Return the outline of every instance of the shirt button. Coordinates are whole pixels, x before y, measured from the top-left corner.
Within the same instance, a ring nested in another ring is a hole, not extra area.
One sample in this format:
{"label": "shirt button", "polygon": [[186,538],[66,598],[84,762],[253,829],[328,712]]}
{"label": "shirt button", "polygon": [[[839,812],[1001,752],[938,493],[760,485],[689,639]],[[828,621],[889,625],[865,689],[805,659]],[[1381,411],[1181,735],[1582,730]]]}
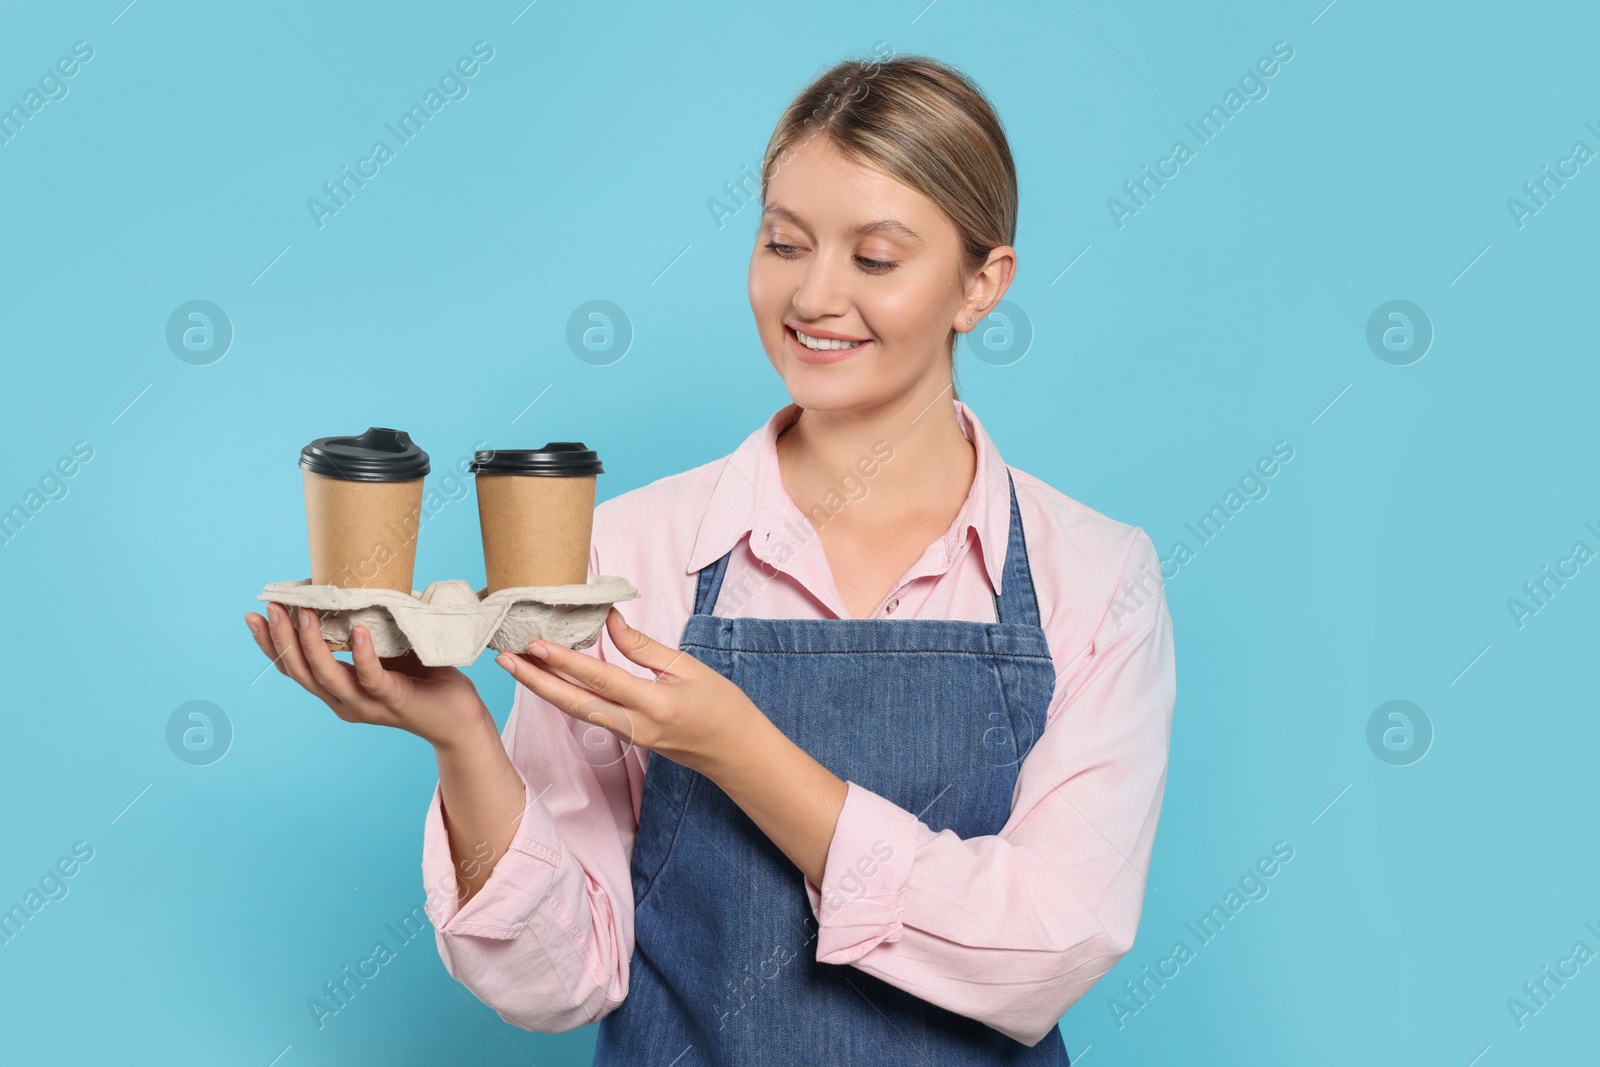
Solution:
{"label": "shirt button", "polygon": [[888,602],[885,607],[885,614],[892,614],[898,604],[898,597]]}

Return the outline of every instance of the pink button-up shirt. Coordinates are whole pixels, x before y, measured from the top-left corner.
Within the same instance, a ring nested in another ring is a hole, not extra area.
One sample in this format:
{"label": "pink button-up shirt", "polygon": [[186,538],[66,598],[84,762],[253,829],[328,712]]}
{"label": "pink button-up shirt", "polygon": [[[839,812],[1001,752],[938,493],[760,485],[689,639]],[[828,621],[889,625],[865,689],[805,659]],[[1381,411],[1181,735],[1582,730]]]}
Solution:
{"label": "pink button-up shirt", "polygon": [[[1020,767],[1009,819],[997,835],[962,839],[852,782],[834,831],[821,887],[800,873],[817,921],[816,960],[849,965],[1033,1046],[1049,1033],[1067,1009],[1128,951],[1134,940],[1165,780],[1175,684],[1173,643],[1157,552],[1144,530],[1109,519],[1024,472],[1012,469],[1034,583],[1057,678],[1044,729]],[[422,869],[438,950],[448,972],[513,1025],[540,1032],[561,1032],[596,1021],[619,1005],[627,993],[635,930],[630,867],[648,754],[562,712],[520,684],[501,740],[526,787],[526,807],[514,839],[479,892],[460,907],[437,788],[426,817]],[[802,512],[782,488],[775,441],[801,409],[789,403],[728,456],[604,501],[595,509],[590,571],[627,577],[642,595],[619,606],[631,626],[675,647],[693,608],[697,571],[732,550],[715,614],[771,618],[849,618],[808,513],[825,522],[892,460],[892,442],[839,478],[839,490]],[[969,407],[953,400],[961,429],[975,447],[976,473],[967,499],[948,530],[927,547],[869,617],[993,622],[1009,527],[1008,468]],[[604,631],[588,653],[648,680],[653,673],[622,656]],[[857,864],[878,845],[890,845],[883,863]]]}

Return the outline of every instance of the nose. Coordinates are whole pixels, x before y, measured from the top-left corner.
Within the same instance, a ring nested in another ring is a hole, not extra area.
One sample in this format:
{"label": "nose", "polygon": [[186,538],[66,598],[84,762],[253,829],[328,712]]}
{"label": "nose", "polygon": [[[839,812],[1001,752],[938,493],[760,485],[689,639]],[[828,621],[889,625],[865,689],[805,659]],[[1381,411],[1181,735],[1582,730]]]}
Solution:
{"label": "nose", "polygon": [[846,257],[820,253],[807,257],[800,280],[792,299],[793,306],[798,316],[808,321],[844,316],[850,307],[849,273],[851,266]]}

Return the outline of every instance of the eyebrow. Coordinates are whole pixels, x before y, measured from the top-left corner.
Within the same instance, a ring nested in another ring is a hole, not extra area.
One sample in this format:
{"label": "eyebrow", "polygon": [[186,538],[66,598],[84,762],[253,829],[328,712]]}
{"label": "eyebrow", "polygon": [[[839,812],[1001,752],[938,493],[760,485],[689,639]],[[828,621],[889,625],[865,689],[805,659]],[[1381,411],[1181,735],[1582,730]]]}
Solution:
{"label": "eyebrow", "polygon": [[[861,224],[851,228],[850,233],[861,235],[885,233],[900,237],[920,247],[924,245],[922,238],[913,230],[896,220],[890,219],[880,219],[875,221]],[[801,226],[807,226],[799,215],[781,204],[773,203],[766,206],[763,215],[780,218]]]}

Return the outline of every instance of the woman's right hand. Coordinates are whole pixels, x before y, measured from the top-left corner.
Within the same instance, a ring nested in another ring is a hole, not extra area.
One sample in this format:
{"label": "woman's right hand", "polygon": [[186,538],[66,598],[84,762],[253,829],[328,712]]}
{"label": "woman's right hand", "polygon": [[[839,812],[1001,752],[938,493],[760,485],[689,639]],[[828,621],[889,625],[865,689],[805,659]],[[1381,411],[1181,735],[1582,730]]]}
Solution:
{"label": "woman's right hand", "polygon": [[378,659],[365,626],[353,627],[352,640],[354,666],[335,659],[322,636],[317,613],[310,609],[296,609],[305,626],[293,626],[289,607],[271,601],[265,619],[253,612],[244,617],[257,644],[279,670],[326,704],[344,721],[396,727],[421,736],[437,747],[450,746],[471,736],[491,716],[469,678],[457,668],[423,666],[413,649],[398,658]]}

